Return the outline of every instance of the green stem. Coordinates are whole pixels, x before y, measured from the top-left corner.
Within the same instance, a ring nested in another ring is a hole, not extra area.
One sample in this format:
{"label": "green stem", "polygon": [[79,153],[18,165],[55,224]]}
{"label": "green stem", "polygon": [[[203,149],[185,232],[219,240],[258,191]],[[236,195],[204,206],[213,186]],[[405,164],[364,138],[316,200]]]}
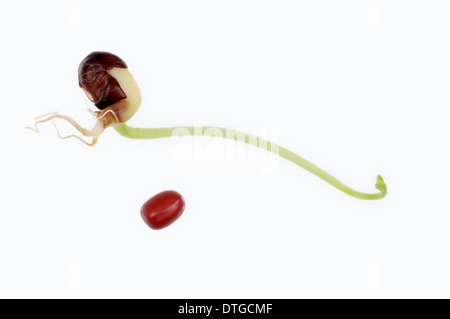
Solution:
{"label": "green stem", "polygon": [[250,134],[235,130],[216,127],[178,127],[156,128],[135,128],[127,126],[124,122],[115,127],[115,130],[124,137],[135,139],[143,139],[164,138],[176,136],[209,136],[220,137],[243,142],[263,148],[284,158],[296,164],[322,179],[338,189],[349,195],[357,198],[370,200],[383,198],[387,192],[387,187],[380,175],[377,176],[376,188],[380,191],[379,193],[369,194],[359,192],[345,185],[334,177],[310,162],[296,154],[274,143]]}

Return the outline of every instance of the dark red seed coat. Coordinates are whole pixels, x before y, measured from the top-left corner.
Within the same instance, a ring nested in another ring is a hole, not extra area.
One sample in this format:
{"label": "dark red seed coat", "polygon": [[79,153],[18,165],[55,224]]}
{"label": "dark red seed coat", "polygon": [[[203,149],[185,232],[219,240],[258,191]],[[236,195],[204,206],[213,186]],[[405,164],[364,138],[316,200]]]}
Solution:
{"label": "dark red seed coat", "polygon": [[183,198],[177,191],[168,190],[157,194],[144,203],[141,209],[141,216],[148,226],[154,229],[160,229],[166,227],[172,223],[181,216],[183,212],[185,207],[185,203]]}
{"label": "dark red seed coat", "polygon": [[81,63],[78,70],[79,85],[89,93],[94,99],[95,106],[101,110],[127,97],[121,88],[117,80],[107,72],[113,68],[128,68],[125,62],[117,56],[111,53],[97,51],[89,54]]}

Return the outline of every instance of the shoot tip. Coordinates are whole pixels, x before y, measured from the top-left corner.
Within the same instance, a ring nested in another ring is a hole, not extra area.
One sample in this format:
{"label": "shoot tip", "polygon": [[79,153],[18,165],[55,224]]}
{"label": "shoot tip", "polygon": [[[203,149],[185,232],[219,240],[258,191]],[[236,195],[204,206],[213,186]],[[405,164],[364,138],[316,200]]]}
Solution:
{"label": "shoot tip", "polygon": [[381,175],[378,175],[377,177],[377,181],[375,185],[378,190],[383,194],[383,198],[386,194],[387,192],[387,186],[384,181]]}

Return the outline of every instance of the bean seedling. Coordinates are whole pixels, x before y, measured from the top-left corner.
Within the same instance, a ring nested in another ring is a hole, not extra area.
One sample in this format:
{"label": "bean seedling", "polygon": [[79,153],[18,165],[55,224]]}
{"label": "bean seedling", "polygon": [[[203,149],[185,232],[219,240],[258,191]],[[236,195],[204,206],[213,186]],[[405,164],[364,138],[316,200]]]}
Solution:
{"label": "bean seedling", "polygon": [[[78,70],[79,85],[98,109],[97,111],[90,111],[97,119],[96,123],[91,130],[85,129],[70,117],[56,113],[49,113],[35,119],[35,124],[33,128],[29,128],[39,133],[38,124],[45,122],[52,121],[60,138],[64,139],[72,137],[77,138],[87,145],[92,146],[96,144],[101,133],[108,127],[112,127],[120,134],[125,137],[135,139],[145,139],[164,138],[173,136],[175,131],[180,129],[192,135],[201,135],[213,131],[217,133],[212,136],[227,138],[240,141],[266,149],[307,170],[348,195],[361,199],[371,200],[384,198],[388,190],[380,174],[378,177],[375,185],[379,192],[375,193],[362,193],[347,186],[334,177],[300,156],[281,146],[253,135],[238,131],[217,127],[195,127],[191,126],[181,127],[149,128],[138,128],[130,127],[126,123],[137,111],[141,103],[141,96],[139,88],[136,82],[129,72],[126,63],[116,55],[106,52],[91,52],[81,63]],[[55,119],[62,119],[67,121],[77,129],[83,136],[92,138],[91,143],[76,135],[61,136],[55,124]]]}

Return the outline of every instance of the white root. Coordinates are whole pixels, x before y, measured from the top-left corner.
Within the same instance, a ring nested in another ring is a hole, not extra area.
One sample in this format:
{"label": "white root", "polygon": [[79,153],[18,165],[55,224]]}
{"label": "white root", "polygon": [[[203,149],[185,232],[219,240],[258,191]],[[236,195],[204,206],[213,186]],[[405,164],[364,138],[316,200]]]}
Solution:
{"label": "white root", "polygon": [[[53,112],[42,115],[33,119],[35,120],[34,127],[25,127],[28,129],[35,131],[36,133],[40,133],[38,126],[38,124],[46,122],[51,121],[57,132],[59,138],[63,139],[67,139],[72,137],[76,138],[85,144],[89,146],[94,146],[96,143],[100,135],[104,130],[106,128],[101,120],[104,117],[109,113],[113,113],[112,114],[118,123],[118,118],[114,111],[108,109],[105,113],[101,112],[95,113],[92,111],[93,114],[99,115],[103,113],[100,117],[97,117],[97,122],[91,131],[82,127],[74,120],[67,116],[58,114],[58,112]],[[84,136],[88,137],[92,137],[92,141],[90,143],[79,136],[75,135],[61,136],[58,127],[56,126],[55,119],[57,118],[62,119],[68,122]]]}
{"label": "white root", "polygon": [[[115,118],[115,122],[118,123],[120,122],[118,117],[116,113],[113,110],[109,109],[107,111],[103,113],[100,117],[97,117],[98,120],[102,119],[104,117],[109,113],[111,113],[114,117]],[[102,112],[97,113],[99,114]]]}

